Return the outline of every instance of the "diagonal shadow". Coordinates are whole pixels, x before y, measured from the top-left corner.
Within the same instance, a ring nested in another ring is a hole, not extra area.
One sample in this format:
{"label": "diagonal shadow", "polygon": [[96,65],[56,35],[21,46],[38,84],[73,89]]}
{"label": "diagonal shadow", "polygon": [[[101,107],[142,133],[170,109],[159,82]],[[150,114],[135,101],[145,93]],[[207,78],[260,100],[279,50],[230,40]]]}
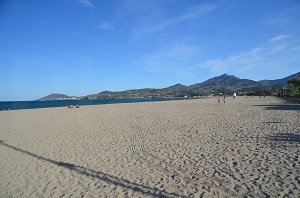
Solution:
{"label": "diagonal shadow", "polygon": [[130,189],[136,192],[139,192],[145,195],[150,195],[154,197],[183,197],[185,196],[181,195],[174,193],[169,193],[167,192],[154,187],[151,187],[140,184],[135,183],[125,179],[116,177],[100,171],[96,171],[82,166],[78,166],[74,164],[63,162],[58,161],[46,158],[22,149],[16,147],[8,144],[1,140],[0,141],[0,145],[7,147],[14,150],[22,153],[36,158],[56,165],[60,167],[75,171],[80,174],[95,178],[117,186],[120,186],[124,188]]}
{"label": "diagonal shadow", "polygon": [[296,143],[300,143],[300,134],[288,133],[278,133],[278,134],[267,137],[267,139],[274,141],[286,142],[290,142],[290,143],[294,142]]}
{"label": "diagonal shadow", "polygon": [[258,106],[263,107],[267,110],[289,110],[300,111],[300,105],[294,104],[278,104],[274,105],[252,105],[254,106]]}

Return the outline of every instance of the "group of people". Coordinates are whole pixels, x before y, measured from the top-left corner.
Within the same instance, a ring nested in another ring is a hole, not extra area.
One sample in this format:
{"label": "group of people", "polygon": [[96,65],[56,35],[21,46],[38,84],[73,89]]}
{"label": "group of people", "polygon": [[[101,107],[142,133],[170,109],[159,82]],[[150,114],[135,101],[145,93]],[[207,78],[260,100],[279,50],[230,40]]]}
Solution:
{"label": "group of people", "polygon": [[[226,96],[224,96],[223,99],[224,105],[226,102]],[[221,100],[220,95],[218,98],[218,102],[220,105]]]}
{"label": "group of people", "polygon": [[79,108],[81,107],[77,104],[76,106],[70,105],[68,105],[69,110],[70,109],[76,107],[74,108]]}
{"label": "group of people", "polygon": [[[259,97],[261,100],[263,96],[264,100],[266,97],[266,93],[262,93],[264,94],[259,94]],[[220,105],[222,98],[222,97],[218,96],[218,102]],[[233,95],[233,100],[235,100],[237,95],[238,94],[234,93],[233,93],[232,97]],[[223,102],[225,105],[226,101],[226,96],[223,96]],[[250,96],[247,95],[246,97],[249,98],[247,97],[252,97],[253,99],[254,95],[253,94]]]}
{"label": "group of people", "polygon": [[[226,101],[226,96],[223,96],[223,102],[225,105]],[[218,103],[220,104],[221,103],[221,99],[219,95],[218,97]],[[237,95],[236,94],[235,92],[233,95],[233,101],[235,99]]]}

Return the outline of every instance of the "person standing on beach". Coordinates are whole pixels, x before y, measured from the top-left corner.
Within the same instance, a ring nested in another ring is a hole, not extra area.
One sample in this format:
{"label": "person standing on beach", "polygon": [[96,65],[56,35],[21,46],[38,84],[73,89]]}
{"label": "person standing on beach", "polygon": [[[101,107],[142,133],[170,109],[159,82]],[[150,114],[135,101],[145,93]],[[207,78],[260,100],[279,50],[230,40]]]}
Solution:
{"label": "person standing on beach", "polygon": [[220,105],[220,96],[218,96],[218,102]]}
{"label": "person standing on beach", "polygon": [[223,101],[225,105],[226,102],[226,96],[224,96]]}

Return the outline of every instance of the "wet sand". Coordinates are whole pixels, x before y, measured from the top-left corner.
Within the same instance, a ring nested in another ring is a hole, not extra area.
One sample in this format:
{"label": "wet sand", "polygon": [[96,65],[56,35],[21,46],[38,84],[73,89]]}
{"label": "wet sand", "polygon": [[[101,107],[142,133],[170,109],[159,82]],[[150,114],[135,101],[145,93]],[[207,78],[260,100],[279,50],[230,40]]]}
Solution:
{"label": "wet sand", "polygon": [[57,108],[9,111],[0,112],[0,197],[157,197],[285,197],[300,197],[300,105],[287,105],[281,100],[274,98],[265,99],[238,97],[235,101],[228,97],[226,105],[217,103],[217,98],[147,103],[102,105],[96,106],[85,106],[78,109]]}

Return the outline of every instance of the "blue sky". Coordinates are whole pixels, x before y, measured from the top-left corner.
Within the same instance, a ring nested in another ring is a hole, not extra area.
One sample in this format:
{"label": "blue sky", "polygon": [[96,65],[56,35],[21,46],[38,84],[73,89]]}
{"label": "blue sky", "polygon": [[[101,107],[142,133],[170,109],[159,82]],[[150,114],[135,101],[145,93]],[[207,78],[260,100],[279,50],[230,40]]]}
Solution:
{"label": "blue sky", "polygon": [[224,73],[232,74],[242,78],[247,78],[256,80],[281,78],[300,71],[300,0],[222,0],[218,1],[184,0],[25,0],[0,0],[0,100],[32,100],[53,93],[60,93],[79,96],[110,90],[114,91],[138,88],[162,88],[178,83],[190,85]]}

